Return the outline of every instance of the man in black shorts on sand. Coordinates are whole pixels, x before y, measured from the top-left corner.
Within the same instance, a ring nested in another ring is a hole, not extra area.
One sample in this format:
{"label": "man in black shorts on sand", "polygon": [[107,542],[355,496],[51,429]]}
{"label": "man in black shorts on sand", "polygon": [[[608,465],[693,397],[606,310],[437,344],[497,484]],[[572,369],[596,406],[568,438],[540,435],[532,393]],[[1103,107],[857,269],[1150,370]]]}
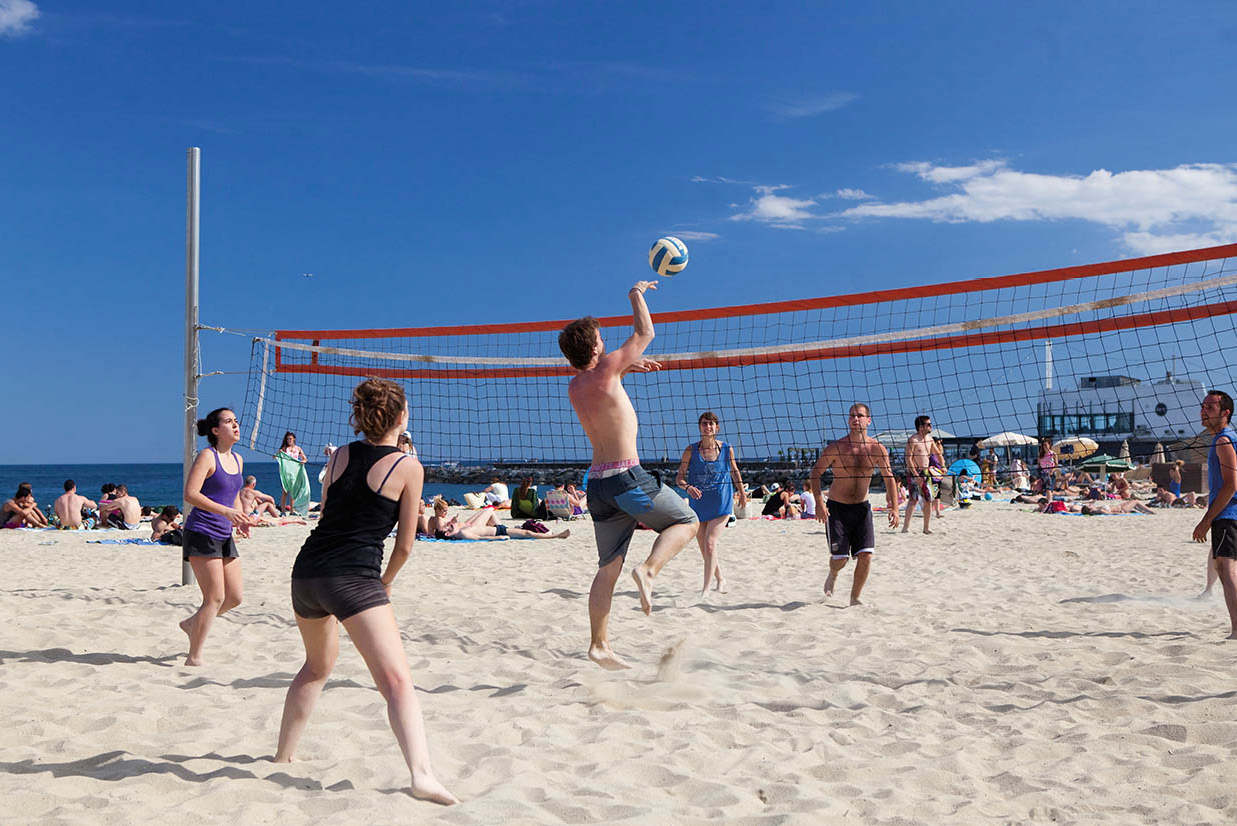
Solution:
{"label": "man in black shorts on sand", "polygon": [[[870,408],[864,402],[851,405],[848,416],[849,432],[845,437],[829,444],[820,455],[809,476],[809,484],[815,503],[817,521],[826,524],[831,553],[829,574],[824,585],[825,596],[832,596],[837,576],[852,557],[856,559],[850,605],[860,605],[860,595],[868,575],[875,542],[875,533],[868,495],[873,468],[879,467],[886,490],[889,526],[898,527],[897,483],[893,476],[887,449],[866,432],[871,420]],[[834,469],[827,501],[822,501],[821,478],[825,470]]]}
{"label": "man in black shorts on sand", "polygon": [[634,322],[632,335],[614,353],[606,353],[596,318],[587,317],[569,323],[559,335],[560,348],[578,374],[569,383],[568,396],[594,451],[586,495],[594,525],[600,565],[590,590],[589,607],[591,638],[588,657],[606,669],[615,670],[631,667],[610,649],[607,630],[612,594],[638,521],[660,533],[646,561],[632,571],[644,613],[651,614],[652,582],[664,565],[695,537],[699,521],[682,496],[665,487],[640,466],[637,451],[638,416],[622,384],[622,377],[631,371],[644,372],[660,368],[658,363],[642,356],[655,334],[644,296],[647,289],[656,289],[657,282],[639,281],[629,292]]}

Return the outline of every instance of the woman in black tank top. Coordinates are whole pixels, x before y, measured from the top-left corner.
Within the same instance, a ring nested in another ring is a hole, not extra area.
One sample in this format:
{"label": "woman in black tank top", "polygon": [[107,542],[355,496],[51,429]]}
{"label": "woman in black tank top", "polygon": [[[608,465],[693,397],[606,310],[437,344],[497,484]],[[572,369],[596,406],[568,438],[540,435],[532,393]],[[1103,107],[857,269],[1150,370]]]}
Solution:
{"label": "woman in black tank top", "polygon": [[[388,708],[388,716],[411,775],[411,793],[415,797],[449,805],[459,801],[433,776],[423,719],[389,596],[394,579],[409,557],[416,530],[423,483],[423,467],[396,447],[398,437],[407,428],[408,410],[402,387],[392,382],[370,378],[356,387],[352,400],[354,429],[366,437],[334,452],[323,480],[321,519],[300,550],[292,571],[292,602],[306,651],[305,662],[291,684],[285,702],[275,762],[291,762],[308,719],[336,660],[339,646],[339,623],[343,624],[371,671]],[[399,529],[387,567],[382,572],[383,542],[398,522]]]}

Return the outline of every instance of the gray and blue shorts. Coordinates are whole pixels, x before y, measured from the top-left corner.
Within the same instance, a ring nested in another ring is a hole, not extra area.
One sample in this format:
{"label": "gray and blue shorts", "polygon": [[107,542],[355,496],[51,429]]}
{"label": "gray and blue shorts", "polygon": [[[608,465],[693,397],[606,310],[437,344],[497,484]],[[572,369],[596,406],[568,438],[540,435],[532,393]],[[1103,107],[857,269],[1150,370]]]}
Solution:
{"label": "gray and blue shorts", "polygon": [[669,488],[661,486],[659,480],[637,465],[614,475],[600,478],[590,475],[587,490],[588,507],[593,521],[598,554],[599,567],[604,567],[618,557],[625,558],[629,544],[638,524],[642,524],[660,533],[675,524],[692,524],[698,522],[697,516],[680,495]]}

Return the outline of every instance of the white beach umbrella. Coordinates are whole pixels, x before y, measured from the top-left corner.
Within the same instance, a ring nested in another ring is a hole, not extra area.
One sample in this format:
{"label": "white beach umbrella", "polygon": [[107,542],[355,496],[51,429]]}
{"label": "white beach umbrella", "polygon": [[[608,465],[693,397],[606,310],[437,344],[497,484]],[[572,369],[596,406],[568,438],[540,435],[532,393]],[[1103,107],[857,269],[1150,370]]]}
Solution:
{"label": "white beach umbrella", "polygon": [[1128,439],[1122,442],[1118,457],[1124,459],[1129,460],[1131,457]]}
{"label": "white beach umbrella", "polygon": [[1154,447],[1152,456],[1149,461],[1153,464],[1158,464],[1165,463],[1165,458],[1164,447],[1161,442],[1157,442]]}
{"label": "white beach umbrella", "polygon": [[990,447],[1005,447],[1031,445],[1037,444],[1039,440],[1035,437],[1014,432],[1002,432],[986,438],[979,443],[980,447],[986,449]]}

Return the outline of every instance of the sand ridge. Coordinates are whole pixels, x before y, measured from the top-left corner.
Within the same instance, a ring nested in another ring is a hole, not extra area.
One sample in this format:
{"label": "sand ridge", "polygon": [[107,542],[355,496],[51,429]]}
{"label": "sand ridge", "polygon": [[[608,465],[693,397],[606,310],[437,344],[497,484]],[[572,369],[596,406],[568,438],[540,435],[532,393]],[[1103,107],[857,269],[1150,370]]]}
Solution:
{"label": "sand ridge", "polygon": [[[302,655],[288,600],[288,571],[308,528],[259,529],[242,545],[246,602],[214,624],[203,668],[183,667],[186,640],[175,624],[197,607],[198,589],[179,587],[180,549],[86,544],[87,534],[2,532],[6,570],[0,605],[5,631],[0,650],[0,796],[13,823],[149,822],[172,808],[191,823],[295,822],[338,815],[352,822],[547,823],[730,823],[1219,822],[1237,816],[1229,770],[1237,748],[1231,644],[1221,599],[1191,600],[1202,584],[1204,548],[1188,541],[1196,512],[1087,518],[1037,515],[1003,503],[983,503],[933,522],[934,536],[899,535],[878,524],[877,551],[862,608],[847,608],[850,566],[829,601],[820,594],[828,562],[822,524],[741,520],[721,537],[730,592],[699,598],[700,554],[692,544],[656,580],[652,617],[643,617],[631,577],[620,577],[611,620],[612,643],[634,669],[608,673],[587,661],[587,591],[597,559],[586,520],[563,542],[419,543],[396,584],[394,605],[424,710],[437,776],[465,802],[447,810],[407,798],[407,776],[371,678],[348,641],[303,738],[300,763],[271,764],[283,698]],[[639,532],[628,565],[645,556],[653,534]]]}

